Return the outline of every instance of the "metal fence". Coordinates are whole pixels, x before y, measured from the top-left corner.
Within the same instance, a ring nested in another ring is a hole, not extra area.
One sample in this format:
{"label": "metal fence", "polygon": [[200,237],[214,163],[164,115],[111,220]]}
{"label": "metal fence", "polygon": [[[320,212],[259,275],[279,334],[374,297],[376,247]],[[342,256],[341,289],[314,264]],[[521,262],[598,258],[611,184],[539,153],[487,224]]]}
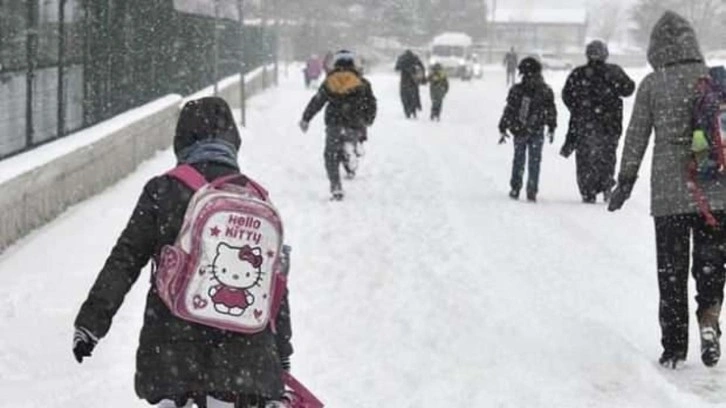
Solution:
{"label": "metal fence", "polygon": [[0,159],[21,152],[85,127],[92,125],[169,93],[189,94],[227,76],[254,68],[272,61],[277,41],[274,30],[251,24],[240,25],[237,13],[212,16],[200,13],[192,14],[179,9],[176,0],[0,0]]}

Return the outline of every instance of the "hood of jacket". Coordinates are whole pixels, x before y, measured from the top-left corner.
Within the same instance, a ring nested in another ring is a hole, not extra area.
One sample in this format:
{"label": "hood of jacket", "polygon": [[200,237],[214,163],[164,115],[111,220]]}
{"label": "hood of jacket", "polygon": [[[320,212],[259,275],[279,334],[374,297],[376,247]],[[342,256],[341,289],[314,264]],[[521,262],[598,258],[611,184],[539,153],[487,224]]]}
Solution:
{"label": "hood of jacket", "polygon": [[336,95],[346,95],[356,90],[364,85],[364,83],[359,74],[351,70],[343,69],[338,68],[327,77],[325,81],[325,86],[330,93]]}
{"label": "hood of jacket", "polygon": [[658,21],[655,25],[651,33],[650,42],[648,50],[648,61],[654,69],[685,62],[689,62],[704,61],[696,34],[690,23],[683,17],[671,11],[667,11]]}
{"label": "hood of jacket", "polygon": [[240,135],[230,108],[224,99],[217,97],[208,97],[187,102],[182,109],[178,120],[173,144],[175,153],[179,159],[181,153],[191,146],[201,141],[220,140],[226,142],[234,147],[235,151],[239,150],[241,143]]}

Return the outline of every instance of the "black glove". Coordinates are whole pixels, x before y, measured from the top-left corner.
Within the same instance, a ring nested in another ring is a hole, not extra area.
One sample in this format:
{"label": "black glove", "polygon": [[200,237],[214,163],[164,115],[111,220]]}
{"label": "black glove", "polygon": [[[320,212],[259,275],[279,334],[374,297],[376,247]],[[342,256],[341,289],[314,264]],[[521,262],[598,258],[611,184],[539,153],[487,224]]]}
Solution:
{"label": "black glove", "polygon": [[291,356],[287,356],[285,357],[281,357],[281,365],[284,371],[285,371],[289,372],[291,368],[290,357]]}
{"label": "black glove", "polygon": [[565,158],[569,158],[573,152],[574,152],[575,148],[574,144],[569,142],[570,141],[566,141],[563,145],[561,149],[559,154],[563,157]]}
{"label": "black glove", "polygon": [[554,130],[549,130],[548,135],[547,133],[548,140],[549,138],[549,143],[552,144],[554,142],[555,132]]}
{"label": "black glove", "polygon": [[73,345],[73,353],[77,361],[81,364],[84,357],[90,357],[99,339],[91,332],[87,329],[83,327],[77,327],[74,332]]}
{"label": "black glove", "polygon": [[498,144],[505,144],[508,137],[509,137],[506,131],[501,131],[500,134],[500,138],[498,142]]}
{"label": "black glove", "polygon": [[613,192],[610,199],[608,206],[608,211],[613,212],[619,210],[623,205],[626,200],[630,197],[636,178],[626,178],[620,177],[618,180],[617,186]]}

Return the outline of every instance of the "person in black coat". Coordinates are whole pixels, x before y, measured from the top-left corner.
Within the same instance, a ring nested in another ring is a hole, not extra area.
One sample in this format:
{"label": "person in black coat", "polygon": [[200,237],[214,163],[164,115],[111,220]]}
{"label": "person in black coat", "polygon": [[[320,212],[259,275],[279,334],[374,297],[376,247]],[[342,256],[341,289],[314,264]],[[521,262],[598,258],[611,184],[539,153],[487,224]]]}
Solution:
{"label": "person in black coat", "polygon": [[318,91],[312,98],[305,109],[300,125],[302,131],[307,132],[310,122],[319,111],[327,105],[325,113],[326,135],[326,142],[324,154],[325,165],[330,184],[331,195],[334,200],[343,200],[343,191],[340,173],[340,167],[342,163],[351,178],[355,175],[354,154],[353,149],[343,149],[347,145],[354,146],[365,139],[367,134],[366,128],[372,125],[375,119],[377,111],[377,101],[373,93],[370,82],[361,75],[355,64],[355,55],[351,52],[343,50],[336,54],[333,71],[328,75]]}
{"label": "person in black coat", "polygon": [[407,118],[415,118],[418,111],[422,110],[419,88],[420,84],[424,83],[426,77],[425,68],[419,57],[414,54],[411,50],[406,50],[398,59],[395,67],[396,71],[400,71],[400,94],[405,114]]}
{"label": "person in black coat", "polygon": [[[269,328],[256,334],[247,335],[218,329],[186,321],[173,316],[158,294],[154,284],[149,287],[136,361],[135,391],[140,398],[161,406],[183,406],[192,399],[201,407],[206,407],[207,400],[228,401],[238,408],[280,399],[284,391],[283,370],[289,369],[289,358],[292,353],[289,307],[286,294],[276,321],[276,333]],[[151,259],[156,265],[162,246],[173,244],[180,230],[193,191],[172,176],[162,175],[147,181],[131,217],[91,289],[76,318],[73,352],[79,362],[90,355],[99,340],[108,333],[114,316],[144,267]],[[206,98],[186,103],[181,112],[174,140],[174,150],[179,163],[192,165],[209,181],[225,175],[239,174],[237,156],[241,140],[231,112],[225,101],[219,98]]]}
{"label": "person in black coat", "polygon": [[635,89],[635,84],[619,66],[606,63],[609,51],[602,41],[594,41],[587,46],[586,54],[589,62],[585,65],[577,68],[569,75],[562,93],[564,102],[571,114],[568,133],[561,154],[566,157],[576,150],[577,176],[579,189],[584,203],[595,203],[597,194],[603,193],[605,201],[609,200],[612,189],[615,185],[614,175],[615,171],[617,148],[622,131],[622,117],[623,105],[622,98],[632,95]]}
{"label": "person in black coat", "polygon": [[531,57],[526,57],[520,63],[518,69],[522,77],[522,81],[511,88],[508,95],[506,105],[499,124],[499,130],[501,135],[500,144],[505,143],[510,133],[514,136],[514,158],[510,183],[511,189],[509,196],[513,199],[518,199],[522,186],[525,163],[528,157],[528,172],[527,195],[528,201],[535,202],[538,191],[540,168],[544,139],[545,125],[548,129],[548,137],[551,144],[554,139],[554,134],[557,124],[557,113],[552,89],[545,83],[542,74],[542,66],[537,60]]}

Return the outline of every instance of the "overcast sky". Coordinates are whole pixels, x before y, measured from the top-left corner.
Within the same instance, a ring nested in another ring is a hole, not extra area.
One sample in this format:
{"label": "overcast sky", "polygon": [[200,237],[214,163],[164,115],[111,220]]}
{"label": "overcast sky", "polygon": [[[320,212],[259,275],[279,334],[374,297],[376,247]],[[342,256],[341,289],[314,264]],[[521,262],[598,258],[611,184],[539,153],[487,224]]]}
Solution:
{"label": "overcast sky", "polygon": [[[497,0],[497,8],[508,9],[518,9],[530,7],[535,8],[563,8],[584,7],[588,4],[596,5],[600,3],[609,3],[613,1],[618,1],[625,4],[631,4],[636,0]],[[488,3],[491,4],[492,0],[488,0]]]}

